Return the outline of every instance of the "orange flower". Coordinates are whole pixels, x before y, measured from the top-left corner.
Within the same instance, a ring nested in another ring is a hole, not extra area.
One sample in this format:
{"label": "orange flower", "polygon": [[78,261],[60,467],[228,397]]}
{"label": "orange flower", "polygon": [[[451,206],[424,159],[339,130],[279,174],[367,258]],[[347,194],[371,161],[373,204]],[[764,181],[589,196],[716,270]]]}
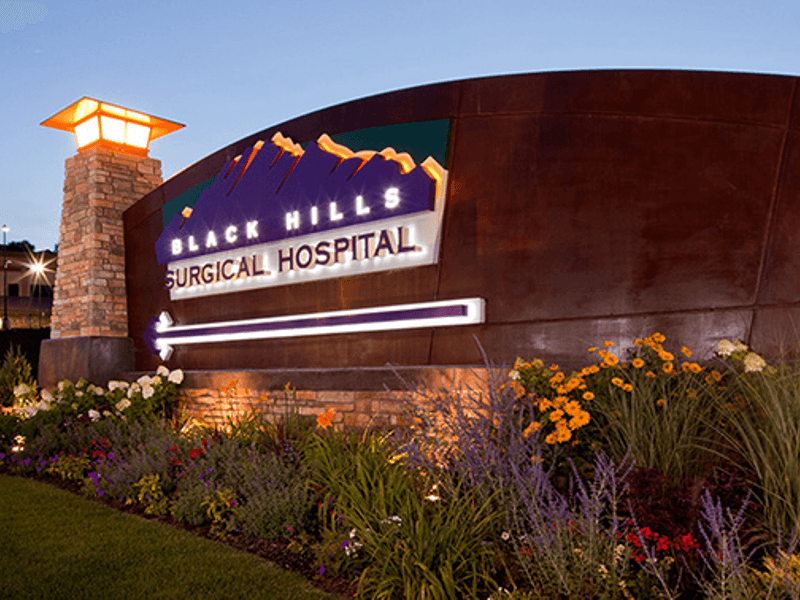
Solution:
{"label": "orange flower", "polygon": [[690,350],[685,346],[684,345],[681,349],[681,351],[687,358],[691,358],[692,354],[691,350]]}
{"label": "orange flower", "polygon": [[627,383],[622,386],[624,391],[628,392],[632,392],[633,390],[633,386],[629,383]]}
{"label": "orange flower", "polygon": [[591,391],[587,391],[583,394],[582,398],[586,400],[592,400],[596,397],[595,396]]}
{"label": "orange flower", "polygon": [[335,409],[331,409],[317,416],[317,428],[326,429],[331,426],[333,421],[333,417],[335,413]]}
{"label": "orange flower", "polygon": [[673,372],[674,370],[674,366],[672,362],[664,362],[662,366],[662,370],[666,373],[668,374]]}
{"label": "orange flower", "polygon": [[659,406],[665,406],[666,402],[666,400],[662,398],[660,399],[658,399],[656,403]]}
{"label": "orange flower", "polygon": [[641,368],[645,364],[643,359],[639,358],[634,358],[631,364],[636,368]]}
{"label": "orange flower", "polygon": [[647,377],[652,378],[656,378],[656,374],[651,371],[647,371],[645,374]]}
{"label": "orange flower", "polygon": [[616,378],[612,378],[611,383],[616,386],[619,387],[623,387],[623,380],[618,377],[614,377]]}
{"label": "orange flower", "polygon": [[610,347],[614,345],[614,342],[612,341],[604,341],[603,343],[605,347]]}
{"label": "orange flower", "polygon": [[589,348],[588,348],[587,352],[592,353],[596,351],[597,349],[597,347],[591,347]]}

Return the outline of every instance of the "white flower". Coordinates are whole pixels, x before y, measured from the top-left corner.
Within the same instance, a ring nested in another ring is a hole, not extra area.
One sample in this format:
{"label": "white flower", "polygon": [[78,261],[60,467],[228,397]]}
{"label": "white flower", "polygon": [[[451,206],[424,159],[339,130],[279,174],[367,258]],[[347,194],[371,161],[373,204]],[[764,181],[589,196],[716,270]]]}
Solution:
{"label": "white flower", "polygon": [[122,398],[116,405],[116,409],[121,412],[123,411],[127,408],[131,406],[131,401],[126,398]]}
{"label": "white flower", "polygon": [[725,357],[729,356],[736,350],[736,346],[733,343],[726,339],[722,339],[718,344],[717,352],[720,356]]}
{"label": "white flower", "polygon": [[65,386],[65,382],[64,381],[60,381],[57,387],[59,392],[63,392]]}
{"label": "white flower", "polygon": [[118,389],[127,389],[129,385],[127,382],[123,381],[116,380],[112,380],[108,382],[108,387],[109,391],[114,391]]}
{"label": "white flower", "polygon": [[168,381],[177,384],[181,384],[184,378],[184,372],[180,369],[176,369],[170,373],[168,377]]}
{"label": "white flower", "polygon": [[14,395],[17,396],[22,396],[27,394],[31,391],[29,387],[25,384],[21,383],[15,387],[13,391]]}
{"label": "white flower", "polygon": [[162,383],[163,379],[160,375],[156,375],[151,378],[151,383],[154,384],[158,384]]}
{"label": "white flower", "polygon": [[143,385],[141,392],[144,399],[146,399],[154,395],[154,389],[152,386],[148,385]]}
{"label": "white flower", "polygon": [[79,391],[76,392],[76,397],[82,397],[84,394],[84,392],[79,390]]}
{"label": "white flower", "polygon": [[509,541],[510,537],[511,537],[509,532],[505,531],[504,530],[501,534],[501,539],[504,541]]}
{"label": "white flower", "polygon": [[165,377],[168,377],[170,373],[168,368],[167,367],[163,365],[159,365],[156,372],[157,375]]}
{"label": "white flower", "polygon": [[137,379],[137,383],[142,386],[149,385],[152,383],[152,379],[148,376],[147,375],[143,375]]}
{"label": "white flower", "polygon": [[47,390],[45,389],[41,391],[41,395],[42,399],[49,403],[51,403],[54,399],[53,395]]}
{"label": "white flower", "polygon": [[93,409],[89,409],[88,414],[89,418],[93,421],[97,421],[99,420],[101,416],[99,412]]}
{"label": "white flower", "polygon": [[130,400],[134,394],[139,392],[141,388],[140,387],[138,383],[135,382],[129,386],[127,393],[127,396]]}
{"label": "white flower", "polygon": [[519,380],[520,378],[520,374],[518,370],[513,370],[509,371],[508,376],[511,380]]}
{"label": "white flower", "polygon": [[749,352],[743,359],[744,368],[745,372],[761,372],[767,365],[763,358],[753,352]]}

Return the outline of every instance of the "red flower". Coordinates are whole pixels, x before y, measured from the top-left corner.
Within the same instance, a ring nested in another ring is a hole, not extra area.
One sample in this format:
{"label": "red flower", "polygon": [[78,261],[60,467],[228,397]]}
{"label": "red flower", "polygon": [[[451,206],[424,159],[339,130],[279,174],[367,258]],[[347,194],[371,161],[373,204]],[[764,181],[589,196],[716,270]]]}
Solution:
{"label": "red flower", "polygon": [[190,453],[190,458],[194,459],[201,455],[202,451],[198,449],[192,449]]}
{"label": "red flower", "polygon": [[178,449],[177,445],[175,445],[168,450],[171,452],[176,452]]}

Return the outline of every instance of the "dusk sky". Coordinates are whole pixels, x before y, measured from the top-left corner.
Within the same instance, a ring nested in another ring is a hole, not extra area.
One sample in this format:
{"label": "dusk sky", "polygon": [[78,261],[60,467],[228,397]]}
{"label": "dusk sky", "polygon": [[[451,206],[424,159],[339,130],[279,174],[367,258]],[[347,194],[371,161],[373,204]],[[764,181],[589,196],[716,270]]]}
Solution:
{"label": "dusk sky", "polygon": [[39,126],[40,122],[86,95],[185,124],[186,128],[151,143],[150,156],[160,159],[165,180],[214,151],[256,131],[318,109],[378,93],[435,82],[499,74],[586,69],[635,68],[718,70],[797,75],[800,71],[800,1],[647,0],[606,2],[595,0],[524,1],[410,0],[399,2],[270,0],[230,2],[138,1],[21,2],[0,0],[0,222],[10,226],[9,240],[29,240],[39,249],[52,248],[58,240],[65,159],[77,152],[73,135]]}

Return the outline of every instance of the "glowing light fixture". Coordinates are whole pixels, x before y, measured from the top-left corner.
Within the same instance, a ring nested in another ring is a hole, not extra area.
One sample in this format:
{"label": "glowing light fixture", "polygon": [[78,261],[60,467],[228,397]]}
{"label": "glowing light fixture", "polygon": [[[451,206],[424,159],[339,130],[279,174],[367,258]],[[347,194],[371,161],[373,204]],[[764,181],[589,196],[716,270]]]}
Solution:
{"label": "glowing light fixture", "polygon": [[84,97],[41,123],[41,125],[74,133],[79,152],[97,146],[141,156],[147,156],[150,141],[166,135],[184,127],[184,125],[90,98]]}

